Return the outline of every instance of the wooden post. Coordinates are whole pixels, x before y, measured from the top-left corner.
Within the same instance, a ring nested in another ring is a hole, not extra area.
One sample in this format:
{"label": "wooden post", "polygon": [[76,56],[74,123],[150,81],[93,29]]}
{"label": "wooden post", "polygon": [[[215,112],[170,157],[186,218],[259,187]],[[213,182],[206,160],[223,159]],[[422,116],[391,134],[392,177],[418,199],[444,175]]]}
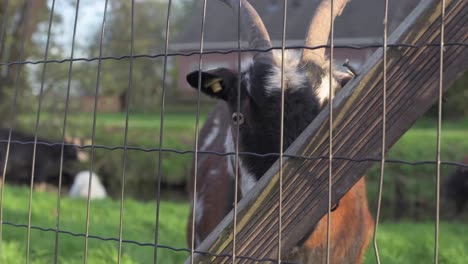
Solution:
{"label": "wooden post", "polygon": [[[438,98],[439,81],[441,0],[426,0],[421,2],[388,39],[389,45],[402,43],[421,46],[417,48],[399,46],[387,49],[387,136],[386,141],[387,151]],[[382,136],[382,91],[383,51],[381,47],[369,60],[358,77],[351,81],[347,85],[335,98],[333,102],[334,123],[333,128],[334,156],[352,159],[368,159],[363,162],[350,161],[345,159],[333,160],[333,203],[342,197],[362,176],[373,163],[369,159],[380,159]],[[289,155],[297,155],[310,157],[309,159],[285,158],[283,162],[282,254],[287,252],[327,213],[328,199],[328,125],[329,111],[327,106],[285,153]],[[244,256],[260,259],[265,258],[276,259],[278,252],[278,236],[279,166],[277,161],[256,185],[238,204],[236,244],[237,263],[250,263]],[[231,211],[203,243],[196,250],[200,252],[208,252],[226,257],[218,257],[206,254],[196,254],[194,261],[198,263],[231,263],[230,258],[225,255],[232,255],[233,225],[233,213]],[[466,43],[468,34],[468,1],[446,0],[445,43]],[[447,45],[444,51],[444,92],[468,67],[468,49],[462,45]]]}

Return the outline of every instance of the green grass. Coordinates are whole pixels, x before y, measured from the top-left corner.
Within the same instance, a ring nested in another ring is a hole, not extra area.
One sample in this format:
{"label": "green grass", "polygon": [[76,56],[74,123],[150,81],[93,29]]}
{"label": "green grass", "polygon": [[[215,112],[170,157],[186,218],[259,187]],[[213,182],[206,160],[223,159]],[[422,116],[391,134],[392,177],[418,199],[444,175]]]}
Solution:
{"label": "green grass", "polygon": [[[433,223],[406,223],[384,223],[380,225],[378,237],[380,253],[382,263],[431,263],[433,254],[434,228]],[[135,240],[141,242],[152,242],[154,238],[155,222],[155,203],[140,203],[126,198],[124,205],[123,239]],[[160,214],[159,237],[160,244],[178,248],[186,248],[185,229],[189,209],[187,204],[162,201]],[[442,222],[440,229],[440,263],[463,264],[468,258],[468,224],[459,222]],[[120,201],[102,200],[91,202],[89,234],[98,236],[119,238],[119,219]],[[27,229],[22,227],[13,227],[9,225],[3,225],[3,239],[1,263],[25,263],[26,253]],[[27,225],[29,188],[6,186],[4,196],[4,221]],[[47,228],[54,228],[56,219],[56,193],[34,193],[32,211],[32,225]],[[77,233],[85,233],[86,201],[62,198],[61,208],[61,229]],[[48,232],[32,230],[30,243],[31,247],[30,256],[31,264],[53,263],[55,234],[52,230]],[[61,233],[59,237],[59,246],[58,255],[60,263],[82,263],[84,254],[84,238]],[[116,263],[118,254],[118,243],[114,241],[103,241],[91,238],[89,240],[88,263]],[[153,247],[141,246],[124,243],[122,248],[123,256],[122,263],[153,263]],[[170,264],[183,262],[189,253],[184,252],[176,252],[166,249],[159,249],[158,263]],[[367,251],[365,264],[375,263],[372,245]]]}
{"label": "green grass", "polygon": [[[378,236],[379,255],[382,263],[433,263],[434,249],[434,223],[414,223],[406,222],[404,223],[385,223],[380,225]],[[440,224],[439,255],[439,263],[444,264],[464,264],[468,259],[468,224],[460,222],[455,222],[451,223],[445,222]],[[372,241],[366,255],[365,264],[377,263],[376,262]]]}
{"label": "green grass", "polygon": [[[393,213],[392,210],[401,210],[401,208],[396,208],[394,203],[396,194],[394,190],[396,178],[401,178],[404,182],[404,197],[411,207],[417,201],[426,207],[421,219],[431,219],[434,213],[436,164],[410,165],[395,163],[386,163],[384,176],[383,213],[383,217],[391,217]],[[390,150],[387,155],[387,159],[392,160],[401,160],[413,162],[420,161],[436,161],[437,133],[437,121],[429,119],[422,119],[415,124]],[[468,155],[468,120],[461,120],[459,121],[447,121],[443,123],[441,138],[441,159],[444,161],[450,161],[461,162],[464,156]],[[380,175],[380,163],[376,163],[367,174],[369,203],[372,209],[376,208],[378,186],[378,182]],[[441,178],[442,184],[455,169],[455,167],[447,165],[441,166]],[[450,208],[445,205],[442,209],[442,215],[450,216]],[[442,192],[446,191],[442,188]]]}
{"label": "green grass", "polygon": [[[130,113],[129,117],[128,128],[129,145],[145,147],[153,147],[159,144],[160,116],[158,113]],[[176,142],[181,138],[187,137],[190,139],[194,136],[196,116],[193,112],[173,112],[164,114],[164,146],[173,148],[180,147]],[[124,113],[98,113],[96,117],[96,144],[113,144],[122,145],[124,137],[126,121],[126,117]],[[93,113],[75,113],[68,115],[67,128],[67,132],[71,135],[91,139],[93,123]],[[41,124],[43,124],[39,129],[39,133],[51,137],[59,138],[61,136],[63,113],[45,113],[41,115]],[[35,123],[35,115],[29,114],[20,116],[20,127],[24,130],[31,132],[34,126],[31,125]],[[200,120],[201,125],[205,118],[205,114],[201,113]],[[57,128],[50,131],[50,126]]]}
{"label": "green grass", "polygon": [[[150,243],[154,241],[156,210],[156,203],[140,203],[126,198],[124,204],[123,239],[133,240],[145,243]],[[185,236],[185,228],[188,215],[188,207],[186,203],[178,203],[162,201],[160,211],[159,244],[177,247],[186,247]],[[108,200],[91,201],[89,235],[118,238],[119,236],[120,202]],[[3,243],[1,263],[25,263],[26,253],[27,229],[22,227],[13,227],[9,225],[3,225]],[[29,189],[7,186],[4,195],[4,220],[17,224],[28,224],[28,209]],[[35,192],[33,197],[32,216],[32,225],[45,228],[54,228],[57,214],[56,207],[57,194],[53,193],[39,193]],[[61,202],[61,229],[77,233],[85,233],[86,213],[86,200],[78,200],[63,198]],[[55,232],[51,231],[47,232],[31,230],[31,253],[30,257],[31,263],[53,263],[55,239]],[[85,241],[83,237],[76,237],[66,234],[60,234],[59,239],[58,257],[60,263],[83,263]],[[88,263],[116,263],[118,254],[118,242],[112,241],[103,241],[91,238],[89,240]],[[124,243],[122,248],[123,256],[123,263],[153,263],[153,246],[139,246],[132,244]],[[188,255],[184,252],[176,252],[166,249],[158,249],[158,263],[181,263]]]}

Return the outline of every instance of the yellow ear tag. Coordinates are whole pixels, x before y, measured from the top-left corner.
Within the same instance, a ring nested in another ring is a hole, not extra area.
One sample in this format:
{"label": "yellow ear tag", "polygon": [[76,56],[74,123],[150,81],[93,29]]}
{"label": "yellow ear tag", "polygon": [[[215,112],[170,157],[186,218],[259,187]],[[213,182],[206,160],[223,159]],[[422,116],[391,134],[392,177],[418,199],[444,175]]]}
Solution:
{"label": "yellow ear tag", "polygon": [[220,86],[220,82],[217,82],[213,84],[212,83],[211,88],[214,93],[217,93],[221,91],[222,89],[221,84]]}
{"label": "yellow ear tag", "polygon": [[220,81],[222,81],[222,78],[216,78],[205,84],[205,88],[206,88],[210,87],[213,92],[213,93],[217,93],[221,91],[222,89],[222,85],[221,87]]}

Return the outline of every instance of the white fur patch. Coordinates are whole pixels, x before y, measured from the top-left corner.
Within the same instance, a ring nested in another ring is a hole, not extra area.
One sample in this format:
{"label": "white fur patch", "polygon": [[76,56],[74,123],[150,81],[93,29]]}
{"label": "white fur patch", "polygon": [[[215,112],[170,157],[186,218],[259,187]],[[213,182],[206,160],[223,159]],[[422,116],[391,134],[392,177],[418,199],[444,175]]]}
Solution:
{"label": "white fur patch", "polygon": [[[88,196],[89,183],[90,173],[89,171],[81,171],[75,176],[74,181],[71,188],[69,192],[69,197],[82,198],[87,198]],[[92,199],[102,199],[107,197],[107,193],[98,176],[98,175],[93,172],[91,175],[92,180],[91,184],[90,197]]]}
{"label": "white fur patch", "polygon": [[[296,51],[286,50],[284,53],[284,68],[283,83],[284,89],[289,89],[293,91],[305,86],[307,83],[307,76],[299,71],[298,66],[300,59],[300,53]],[[271,70],[271,74],[266,78],[265,89],[266,92],[269,93],[276,91],[281,91],[282,66],[282,55],[281,51],[275,50],[273,53],[273,57],[276,63]]]}
{"label": "white fur patch", "polygon": [[241,175],[241,182],[240,180],[241,188],[241,193],[243,196],[249,191],[251,190],[256,183],[256,178],[252,174],[248,172],[246,167],[243,166],[241,160],[239,160],[239,164]]}
{"label": "white fur patch", "polygon": [[213,125],[212,129],[205,139],[202,146],[201,146],[200,150],[205,150],[211,145],[218,135],[219,133],[219,121],[216,117],[213,122],[214,125]]}
{"label": "white fur patch", "polygon": [[254,62],[252,57],[248,57],[248,58],[242,60],[241,65],[241,72],[245,72],[249,70],[252,67],[253,63]]}
{"label": "white fur patch", "polygon": [[195,205],[195,223],[198,224],[199,224],[203,216],[204,205],[203,201],[203,197],[200,195],[199,195],[196,200]]}
{"label": "white fur patch", "polygon": [[[241,195],[245,195],[256,183],[256,179],[254,175],[248,171],[247,167],[244,166],[240,157],[239,159],[239,169],[240,179]],[[234,147],[233,138],[232,134],[231,127],[229,127],[226,135],[225,144],[226,152],[234,152]],[[235,164],[235,156],[231,155],[227,156],[228,168],[228,173],[233,179],[235,176],[235,172],[234,168]]]}
{"label": "white fur patch", "polygon": [[249,69],[252,67],[253,63],[253,58],[249,58],[244,60],[241,62],[241,72],[243,73],[242,78],[246,86],[246,89],[250,95],[251,93],[250,77],[250,73]]}
{"label": "white fur patch", "polygon": [[201,242],[202,242],[198,233],[196,233],[195,236],[195,245],[197,246],[201,244]]}
{"label": "white fur patch", "polygon": [[[303,87],[307,87],[308,78],[307,75],[300,71],[299,65],[301,53],[293,50],[285,50],[284,55],[284,73],[283,77],[284,85],[283,83],[284,88],[289,90],[294,91]],[[274,50],[273,55],[276,65],[272,66],[271,73],[266,77],[264,90],[268,93],[266,94],[276,91],[281,91],[281,84],[282,72],[281,68],[282,56],[281,50]],[[321,85],[314,90],[321,106],[325,101],[330,99],[330,73],[328,72],[323,76],[322,75]],[[244,73],[243,78],[246,88],[250,92],[250,73],[249,68],[253,66],[253,61],[251,58],[244,61],[241,68],[243,73]],[[335,89],[340,86],[339,85],[335,78],[332,75],[332,84]],[[328,62],[323,66],[325,70],[328,66]]]}
{"label": "white fur patch", "polygon": [[[234,152],[234,147],[232,134],[230,125],[227,128],[227,132],[224,145],[226,154],[227,153],[231,153]],[[226,155],[227,161],[227,170],[230,177],[234,178],[233,161],[233,159],[231,159],[232,155],[228,155],[227,157]]]}
{"label": "white fur patch", "polygon": [[[321,84],[316,90],[315,93],[319,101],[320,105],[324,105],[323,104],[325,101],[330,99],[330,75],[327,71],[327,74],[322,77]],[[332,85],[334,88],[338,87],[338,84],[336,80],[332,76]],[[335,90],[334,93],[336,92]]]}
{"label": "white fur patch", "polygon": [[195,239],[195,243],[198,245],[202,244],[201,243],[200,235],[197,234]]}

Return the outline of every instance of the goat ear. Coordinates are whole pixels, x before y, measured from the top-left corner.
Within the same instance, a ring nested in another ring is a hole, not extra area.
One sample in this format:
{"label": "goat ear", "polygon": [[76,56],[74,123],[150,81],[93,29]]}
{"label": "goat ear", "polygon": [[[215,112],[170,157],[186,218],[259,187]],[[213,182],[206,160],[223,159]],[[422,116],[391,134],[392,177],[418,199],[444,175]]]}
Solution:
{"label": "goat ear", "polygon": [[[236,74],[230,70],[223,68],[219,68],[213,70],[201,72],[201,92],[210,96],[221,99],[227,101],[233,85],[229,85],[235,83]],[[198,89],[200,75],[199,71],[195,71],[188,74],[186,78],[188,83],[194,88]]]}
{"label": "goat ear", "polygon": [[347,83],[349,81],[354,77],[352,74],[344,72],[339,71],[335,71],[333,75],[334,75],[335,79],[341,84],[341,87],[344,87]]}

